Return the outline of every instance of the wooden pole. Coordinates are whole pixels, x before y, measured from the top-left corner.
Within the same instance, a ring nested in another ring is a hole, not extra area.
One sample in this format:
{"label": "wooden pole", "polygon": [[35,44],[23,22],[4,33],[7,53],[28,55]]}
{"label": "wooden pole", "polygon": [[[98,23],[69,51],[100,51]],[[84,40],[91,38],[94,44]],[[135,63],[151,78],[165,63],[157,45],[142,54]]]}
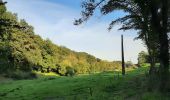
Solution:
{"label": "wooden pole", "polygon": [[125,75],[125,68],[124,55],[124,48],[123,39],[123,35],[121,35],[121,45],[122,57],[122,75]]}

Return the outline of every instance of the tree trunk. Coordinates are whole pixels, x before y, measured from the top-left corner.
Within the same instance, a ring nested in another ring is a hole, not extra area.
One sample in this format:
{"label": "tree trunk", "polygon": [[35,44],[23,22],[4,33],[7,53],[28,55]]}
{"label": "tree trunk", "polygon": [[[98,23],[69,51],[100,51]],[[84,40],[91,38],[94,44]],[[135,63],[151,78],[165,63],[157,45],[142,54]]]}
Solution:
{"label": "tree trunk", "polygon": [[[150,43],[149,42],[149,35],[148,37],[145,33],[145,41],[148,49],[149,57],[150,63],[149,61],[150,64],[149,75],[153,74],[155,67],[155,59],[154,61],[155,56],[154,56],[153,52],[151,52],[155,49],[151,47]],[[150,50],[152,49],[152,51]],[[149,33],[149,32],[148,31],[148,33]]]}
{"label": "tree trunk", "polygon": [[155,72],[155,62],[151,60],[150,64],[149,75],[157,74]]}
{"label": "tree trunk", "polygon": [[169,45],[167,30],[168,22],[167,24],[168,20],[168,0],[163,0],[162,3],[163,4],[162,9],[162,18],[163,26],[161,32],[162,33],[159,33],[160,49],[160,74],[161,82],[160,87],[161,91],[165,91],[166,87],[169,84],[167,84],[169,76]]}
{"label": "tree trunk", "polygon": [[124,52],[123,39],[123,35],[121,35],[121,47],[122,51],[121,49],[122,53],[122,75],[125,75],[125,67],[124,56]]}
{"label": "tree trunk", "polygon": [[169,76],[169,58],[168,43],[168,39],[164,39],[166,36],[166,34],[162,34],[161,37],[163,38],[160,38],[161,43],[160,46],[161,46],[160,49],[160,74],[161,82],[160,89],[164,91],[164,90],[168,84],[167,84]]}
{"label": "tree trunk", "polygon": [[161,12],[162,10],[161,15],[163,16],[160,16],[157,12],[159,8],[157,4],[154,3],[154,0],[150,1],[152,2],[151,8],[152,18],[152,23],[153,29],[157,34],[158,32],[159,37],[159,41],[160,47],[159,46],[160,55],[159,53],[160,65],[160,70],[159,68],[160,76],[160,89],[162,92],[166,90],[166,86],[169,84],[167,84],[169,76],[169,50],[168,37],[167,30],[168,22],[167,24],[168,20],[168,1],[170,0],[163,0],[160,2],[162,5]]}

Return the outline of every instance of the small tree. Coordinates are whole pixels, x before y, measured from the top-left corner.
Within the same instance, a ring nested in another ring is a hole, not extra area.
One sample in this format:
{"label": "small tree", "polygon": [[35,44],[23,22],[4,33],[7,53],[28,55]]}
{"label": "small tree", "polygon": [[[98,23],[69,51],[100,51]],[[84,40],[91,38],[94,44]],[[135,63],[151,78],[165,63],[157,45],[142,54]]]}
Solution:
{"label": "small tree", "polygon": [[126,67],[134,67],[134,65],[131,61],[127,61],[126,63]]}
{"label": "small tree", "polygon": [[138,55],[138,64],[141,65],[145,63],[149,63],[149,62],[148,59],[149,61],[149,57],[148,53],[144,52],[146,51],[141,51]]}

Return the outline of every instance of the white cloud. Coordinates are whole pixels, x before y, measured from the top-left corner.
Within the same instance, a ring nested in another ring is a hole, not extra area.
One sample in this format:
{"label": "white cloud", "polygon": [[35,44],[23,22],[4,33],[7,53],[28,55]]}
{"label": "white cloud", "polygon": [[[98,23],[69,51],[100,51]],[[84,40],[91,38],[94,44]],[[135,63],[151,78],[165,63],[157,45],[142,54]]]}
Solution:
{"label": "white cloud", "polygon": [[[105,60],[120,60],[121,58],[120,37],[121,34],[124,34],[125,44],[125,59],[127,60],[131,60],[136,63],[137,61],[137,56],[140,51],[145,50],[143,46],[141,41],[133,41],[134,35],[137,32],[133,31],[127,31],[125,32],[121,31],[117,31],[117,30],[119,26],[115,26],[111,32],[107,31],[108,22],[104,21],[101,21],[101,19],[98,19],[90,20],[90,22],[82,25],[80,26],[74,26],[73,24],[74,18],[78,17],[80,12],[78,10],[56,3],[51,3],[44,0],[7,0],[8,2],[7,6],[10,11],[18,13],[19,18],[23,18],[27,20],[29,23],[35,27],[35,32],[44,38],[48,38],[52,40],[55,44],[63,45],[73,50],[86,52],[91,54],[99,58],[101,58]],[[88,24],[91,23],[93,24]]]}

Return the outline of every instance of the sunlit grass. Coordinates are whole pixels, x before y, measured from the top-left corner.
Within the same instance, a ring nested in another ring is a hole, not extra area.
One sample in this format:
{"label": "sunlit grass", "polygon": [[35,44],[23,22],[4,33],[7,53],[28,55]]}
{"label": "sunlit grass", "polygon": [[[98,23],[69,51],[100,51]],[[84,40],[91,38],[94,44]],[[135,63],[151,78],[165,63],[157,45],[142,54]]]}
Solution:
{"label": "sunlit grass", "polygon": [[39,71],[40,72],[35,72],[39,77],[46,76],[59,76],[59,75],[53,72],[46,73],[42,73]]}
{"label": "sunlit grass", "polygon": [[88,75],[80,75],[72,77],[57,77],[50,73],[43,77],[36,79],[32,80],[28,80],[10,81],[5,83],[0,83],[0,100],[129,100],[127,99],[134,100],[160,100],[160,98],[164,98],[161,100],[168,100],[169,96],[163,96],[158,93],[154,93],[146,92],[145,85],[146,78],[145,75],[148,69],[147,67],[142,67],[132,71],[128,71],[126,75],[124,76],[121,75],[121,72],[115,71],[116,72],[111,71],[111,72],[96,73]]}

